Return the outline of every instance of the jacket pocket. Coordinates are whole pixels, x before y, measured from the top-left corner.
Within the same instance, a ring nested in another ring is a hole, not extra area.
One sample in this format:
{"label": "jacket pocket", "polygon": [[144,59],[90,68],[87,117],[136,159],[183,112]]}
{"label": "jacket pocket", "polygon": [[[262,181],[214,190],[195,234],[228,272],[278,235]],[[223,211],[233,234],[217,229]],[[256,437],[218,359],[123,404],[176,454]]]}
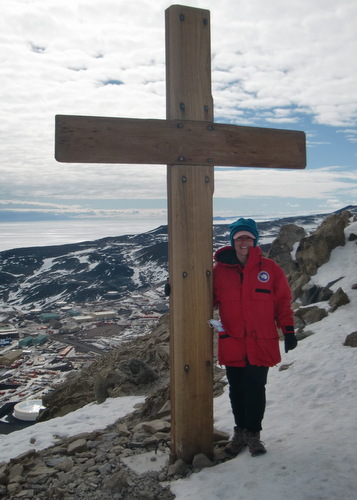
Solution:
{"label": "jacket pocket", "polygon": [[232,337],[227,334],[223,332],[223,333],[219,335],[218,342],[218,359],[220,364],[227,366],[236,366],[240,364],[244,364],[245,352],[245,345],[243,340]]}

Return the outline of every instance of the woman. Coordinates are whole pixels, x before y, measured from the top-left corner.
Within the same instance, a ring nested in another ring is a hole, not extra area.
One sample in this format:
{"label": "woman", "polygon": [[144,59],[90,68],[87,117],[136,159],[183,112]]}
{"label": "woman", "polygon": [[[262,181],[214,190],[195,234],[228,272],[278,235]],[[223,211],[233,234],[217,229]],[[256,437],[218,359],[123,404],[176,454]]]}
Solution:
{"label": "woman", "polygon": [[247,445],[252,456],[264,454],[266,450],[260,438],[266,403],[265,388],[269,367],[274,366],[281,361],[278,332],[277,327],[281,329],[285,337],[285,352],[295,349],[297,342],[294,331],[291,303],[291,292],[283,270],[273,261],[262,256],[262,251],[257,245],[259,236],[255,220],[241,218],[229,226],[231,246],[222,247],[215,254],[214,277],[214,305],[218,308],[224,331],[219,332],[218,345],[218,356],[220,364],[225,365],[229,386],[229,394],[235,425],[233,438],[226,447],[228,454],[237,455]]}

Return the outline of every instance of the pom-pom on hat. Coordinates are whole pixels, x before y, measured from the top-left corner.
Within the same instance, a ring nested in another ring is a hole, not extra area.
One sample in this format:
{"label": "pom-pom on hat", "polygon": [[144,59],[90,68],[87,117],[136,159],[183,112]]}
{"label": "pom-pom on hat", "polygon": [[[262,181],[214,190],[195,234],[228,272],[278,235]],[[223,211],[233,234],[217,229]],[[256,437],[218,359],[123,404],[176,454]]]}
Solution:
{"label": "pom-pom on hat", "polygon": [[259,239],[259,235],[256,223],[253,219],[240,218],[235,222],[229,225],[230,233],[230,238],[231,246],[234,247],[234,235],[239,232],[250,233],[254,238],[254,246],[258,245],[257,244]]}

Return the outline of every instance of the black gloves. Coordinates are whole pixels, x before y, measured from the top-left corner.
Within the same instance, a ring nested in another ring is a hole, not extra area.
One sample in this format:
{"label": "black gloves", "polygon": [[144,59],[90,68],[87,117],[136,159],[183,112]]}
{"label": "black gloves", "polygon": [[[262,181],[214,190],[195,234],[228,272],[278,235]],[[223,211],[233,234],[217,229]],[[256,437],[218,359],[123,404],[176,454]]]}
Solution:
{"label": "black gloves", "polygon": [[297,339],[294,332],[287,332],[284,337],[285,349],[285,353],[286,353],[290,350],[292,350],[296,348],[297,344]]}

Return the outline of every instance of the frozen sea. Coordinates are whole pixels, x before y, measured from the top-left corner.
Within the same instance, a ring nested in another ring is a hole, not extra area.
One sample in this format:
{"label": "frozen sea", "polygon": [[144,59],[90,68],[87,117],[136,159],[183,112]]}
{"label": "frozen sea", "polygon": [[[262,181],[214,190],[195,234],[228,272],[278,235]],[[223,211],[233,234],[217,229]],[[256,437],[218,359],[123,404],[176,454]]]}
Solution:
{"label": "frozen sea", "polygon": [[18,248],[41,246],[59,245],[89,241],[111,236],[116,236],[145,233],[167,223],[166,218],[154,219],[128,219],[95,219],[44,221],[18,222],[0,222],[0,251]]}
{"label": "frozen sea", "polygon": [[[18,248],[69,244],[87,241],[93,241],[102,238],[126,235],[141,234],[167,224],[167,216],[154,217],[132,218],[131,217],[111,219],[79,219],[36,221],[0,222],[0,251]],[[254,218],[257,222],[267,220],[272,220],[279,217],[270,214],[245,216]],[[237,219],[237,216],[225,218],[221,217],[213,219],[213,224],[228,224]]]}

